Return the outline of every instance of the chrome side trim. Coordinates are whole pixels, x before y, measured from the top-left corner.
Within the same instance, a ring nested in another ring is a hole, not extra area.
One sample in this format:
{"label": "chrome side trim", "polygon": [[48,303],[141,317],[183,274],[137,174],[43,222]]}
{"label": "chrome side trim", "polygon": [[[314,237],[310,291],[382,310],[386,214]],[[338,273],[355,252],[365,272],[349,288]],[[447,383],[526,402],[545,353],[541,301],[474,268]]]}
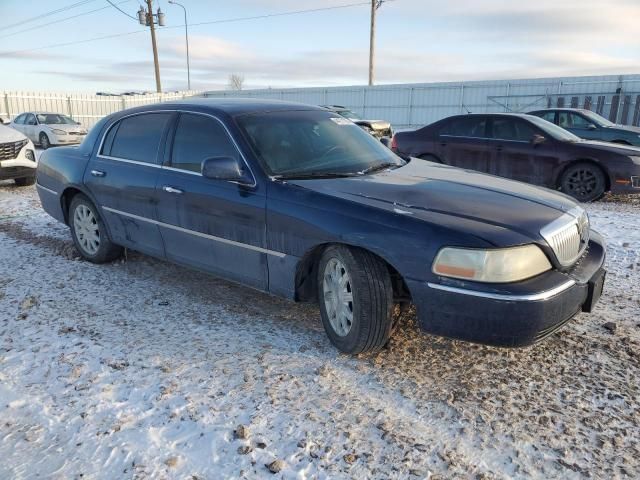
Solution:
{"label": "chrome side trim", "polygon": [[426,283],[430,288],[455,293],[503,301],[537,301],[546,300],[559,294],[572,287],[577,283],[573,280],[569,280],[564,283],[552,289],[532,294],[514,295],[483,292],[438,284],[430,283]]}
{"label": "chrome side trim", "polygon": [[231,245],[282,258],[286,257],[287,254],[235,241],[187,229],[155,220],[103,206],[102,209],[115,214],[127,217],[157,225],[163,227],[178,231],[225,244]]}
{"label": "chrome side trim", "polygon": [[160,168],[161,166],[157,164],[153,163],[139,161],[120,158],[121,157],[115,157],[98,154],[97,158],[107,159],[136,165],[144,166],[154,168]]}
{"label": "chrome side trim", "polygon": [[55,191],[47,188],[38,183],[36,183],[36,187],[41,189],[47,192],[56,196],[59,194]]}

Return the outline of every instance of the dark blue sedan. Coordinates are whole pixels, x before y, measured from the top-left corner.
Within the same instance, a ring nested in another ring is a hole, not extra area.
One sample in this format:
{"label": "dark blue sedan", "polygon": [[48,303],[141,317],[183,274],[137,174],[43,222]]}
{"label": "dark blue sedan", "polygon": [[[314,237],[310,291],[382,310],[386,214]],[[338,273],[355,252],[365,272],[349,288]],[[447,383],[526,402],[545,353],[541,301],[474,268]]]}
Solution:
{"label": "dark blue sedan", "polygon": [[297,301],[319,302],[323,325],[332,343],[342,351],[353,354],[383,348],[391,334],[399,305],[415,304],[421,329],[434,334],[498,346],[526,346],[552,333],[580,311],[591,311],[603,290],[605,248],[601,236],[590,229],[587,213],[568,196],[514,181],[419,160],[404,161],[350,121],[324,109],[300,104],[268,101],[199,99],[136,108],[111,115],[99,121],[79,148],[63,147],[44,152],[37,168],[37,187],[45,211],[68,225],[79,253],[90,262],[109,262],[129,248],[224,277],[251,287]]}

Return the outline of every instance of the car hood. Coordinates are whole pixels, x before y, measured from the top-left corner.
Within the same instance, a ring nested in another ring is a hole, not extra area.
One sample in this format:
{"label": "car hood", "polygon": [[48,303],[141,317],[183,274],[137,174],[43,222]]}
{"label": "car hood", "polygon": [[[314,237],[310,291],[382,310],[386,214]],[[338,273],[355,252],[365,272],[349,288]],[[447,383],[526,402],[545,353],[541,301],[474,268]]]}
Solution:
{"label": "car hood", "polygon": [[57,129],[62,130],[66,132],[82,132],[86,133],[88,131],[82,125],[60,124],[45,124],[43,125],[51,129]]}
{"label": "car hood", "polygon": [[20,132],[14,129],[4,125],[0,125],[0,143],[6,143],[20,141],[28,138]]}
{"label": "car hood", "polygon": [[384,130],[389,129],[391,125],[390,122],[382,120],[366,120],[362,119],[360,120],[355,120],[354,123],[361,125],[365,125],[369,127],[374,130]]}
{"label": "car hood", "polygon": [[574,143],[578,148],[589,149],[600,151],[605,151],[609,153],[614,153],[629,156],[640,156],[640,147],[615,143],[601,141],[587,140],[582,140]]}
{"label": "car hood", "polygon": [[622,125],[616,125],[612,126],[608,126],[604,128],[615,130],[626,131],[624,132],[634,133],[640,135],[640,128],[638,127]]}
{"label": "car hood", "polygon": [[[494,176],[433,163],[413,158],[407,165],[396,169],[365,176],[333,179],[294,180],[290,183],[325,194],[386,210],[394,214],[408,216],[440,225],[464,230],[495,245],[516,244],[541,239],[540,229],[578,205],[568,196],[549,190]],[[504,232],[512,232],[518,235],[508,235]]]}

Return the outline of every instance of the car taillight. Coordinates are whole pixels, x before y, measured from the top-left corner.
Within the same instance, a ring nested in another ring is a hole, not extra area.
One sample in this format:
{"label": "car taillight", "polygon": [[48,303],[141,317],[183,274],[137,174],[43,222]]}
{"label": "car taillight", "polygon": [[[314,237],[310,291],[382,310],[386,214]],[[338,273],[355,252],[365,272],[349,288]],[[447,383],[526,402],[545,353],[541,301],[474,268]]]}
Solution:
{"label": "car taillight", "polygon": [[393,151],[397,151],[397,139],[395,134],[392,138],[391,144],[391,148]]}

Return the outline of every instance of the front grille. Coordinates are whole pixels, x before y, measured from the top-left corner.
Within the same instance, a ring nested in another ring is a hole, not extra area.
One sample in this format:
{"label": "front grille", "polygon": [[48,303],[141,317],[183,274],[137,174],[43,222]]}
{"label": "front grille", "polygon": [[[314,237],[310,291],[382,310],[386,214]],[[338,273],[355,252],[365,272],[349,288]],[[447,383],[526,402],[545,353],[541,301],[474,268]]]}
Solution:
{"label": "front grille", "polygon": [[83,132],[75,132],[71,131],[73,132],[69,132],[69,135],[85,135],[85,133]]}
{"label": "front grille", "polygon": [[0,144],[0,160],[6,160],[15,159],[18,155],[21,150],[28,142],[26,139],[15,142],[3,143]]}
{"label": "front grille", "polygon": [[543,237],[552,249],[560,265],[564,267],[569,266],[576,262],[584,252],[589,242],[589,220],[586,212],[582,208],[577,207],[543,228],[540,232]]}

